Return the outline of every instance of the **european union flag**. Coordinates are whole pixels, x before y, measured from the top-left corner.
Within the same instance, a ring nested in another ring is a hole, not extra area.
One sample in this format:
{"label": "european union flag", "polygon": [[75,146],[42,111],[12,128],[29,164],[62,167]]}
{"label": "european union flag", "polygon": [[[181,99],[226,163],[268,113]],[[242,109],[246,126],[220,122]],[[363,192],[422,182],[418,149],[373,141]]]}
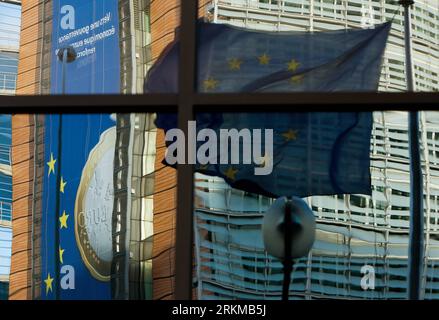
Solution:
{"label": "european union flag", "polygon": [[[212,24],[199,21],[197,31],[198,58],[197,87],[199,92],[295,92],[376,91],[378,87],[382,58],[391,25],[390,21],[370,29],[354,29],[319,32],[260,32],[243,29],[224,24]],[[177,40],[166,48],[162,55],[149,72],[144,92],[165,93],[178,93],[178,84],[179,42]]]}
{"label": "european union flag", "polygon": [[[312,33],[298,32],[256,32],[220,24],[198,23],[198,55],[197,86],[198,92],[294,92],[377,91],[382,59],[391,24],[385,23],[372,29],[344,30]],[[290,113],[209,113],[197,114],[197,132],[209,127],[219,135],[221,130],[273,129],[273,154],[263,154],[251,163],[221,163],[219,153],[216,161],[206,164],[196,163],[196,170],[201,173],[223,177],[230,185],[236,188],[269,196],[293,195],[300,196],[356,193],[371,194],[370,171],[370,143],[372,124],[372,114],[352,112],[307,113],[294,112]],[[178,40],[168,47],[149,73],[145,88],[146,92],[165,93],[176,93],[178,89],[178,66],[179,44]],[[156,122],[158,127],[167,130],[177,127],[176,115],[158,114]],[[254,168],[269,164],[274,168],[269,175],[255,175]],[[242,139],[234,146],[243,151],[249,142]],[[197,146],[202,146],[199,140]]]}
{"label": "european union flag", "polygon": [[[368,112],[337,112],[277,113],[197,113],[197,132],[207,128],[214,130],[217,137],[233,128],[242,133],[245,129],[261,129],[262,133],[267,129],[273,129],[273,153],[267,152],[265,134],[260,139],[253,135],[247,141],[244,134],[237,140],[229,139],[227,152],[230,160],[222,165],[220,151],[225,152],[219,138],[216,142],[217,158],[214,164],[196,164],[195,170],[203,174],[222,177],[234,188],[271,197],[288,196],[299,196],[345,194],[353,193],[360,194],[371,194],[370,159],[370,144],[372,124],[372,114]],[[246,149],[252,151],[251,164],[246,164],[243,153]],[[240,158],[238,163],[232,163],[233,150],[238,150]],[[270,170],[268,174],[255,175],[255,168]],[[262,145],[260,154],[255,154],[254,143]],[[199,141],[197,150],[204,144]]]}

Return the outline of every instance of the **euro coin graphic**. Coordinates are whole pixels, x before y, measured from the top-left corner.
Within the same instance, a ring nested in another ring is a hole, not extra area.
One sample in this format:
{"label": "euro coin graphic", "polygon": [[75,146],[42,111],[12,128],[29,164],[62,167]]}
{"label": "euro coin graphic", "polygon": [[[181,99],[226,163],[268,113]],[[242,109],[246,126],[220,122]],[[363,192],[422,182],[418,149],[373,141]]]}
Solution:
{"label": "euro coin graphic", "polygon": [[110,277],[112,256],[112,223],[113,201],[113,173],[116,133],[116,128],[112,127],[101,134],[100,140],[96,146],[92,149],[83,170],[76,198],[75,207],[75,234],[76,240],[83,262],[89,270],[93,277],[101,281],[109,281]]}

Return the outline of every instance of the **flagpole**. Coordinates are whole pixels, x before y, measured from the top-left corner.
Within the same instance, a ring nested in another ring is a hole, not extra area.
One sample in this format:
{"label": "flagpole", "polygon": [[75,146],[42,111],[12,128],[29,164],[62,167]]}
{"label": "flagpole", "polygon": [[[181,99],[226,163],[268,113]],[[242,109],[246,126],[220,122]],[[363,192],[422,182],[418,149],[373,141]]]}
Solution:
{"label": "flagpole", "polygon": [[283,268],[284,274],[282,294],[282,301],[289,301],[289,290],[291,279],[291,275],[293,267],[293,264],[291,250],[292,231],[291,229],[292,221],[291,214],[292,210],[292,206],[291,199],[287,198],[284,211],[284,230],[285,234],[284,241],[284,253]]}
{"label": "flagpole", "polygon": [[[420,157],[419,134],[419,115],[417,111],[411,111],[409,114],[409,130],[410,162],[410,220],[409,258],[409,272],[408,299],[415,300],[420,300],[420,290],[423,250],[423,235],[424,231],[423,222],[423,182],[421,162]],[[412,93],[415,89],[414,84],[411,35],[411,20],[410,7],[414,4],[414,0],[400,0],[399,2],[404,8],[405,47],[406,67],[407,91]]]}

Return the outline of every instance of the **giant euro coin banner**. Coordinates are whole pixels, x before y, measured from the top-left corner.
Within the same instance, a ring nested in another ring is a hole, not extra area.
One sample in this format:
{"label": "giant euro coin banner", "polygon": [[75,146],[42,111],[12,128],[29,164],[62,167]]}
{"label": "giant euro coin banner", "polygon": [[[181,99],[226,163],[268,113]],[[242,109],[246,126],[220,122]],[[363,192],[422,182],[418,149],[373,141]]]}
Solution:
{"label": "giant euro coin banner", "polygon": [[113,172],[116,134],[115,115],[103,114],[88,114],[86,115],[45,115],[45,167],[43,181],[41,240],[42,277],[41,298],[46,299],[111,299],[110,277],[112,256]]}
{"label": "giant euro coin banner", "polygon": [[[118,0],[53,0],[53,23],[51,61],[51,93],[56,94],[68,93],[66,94],[79,93],[85,94],[120,93],[120,63]],[[77,55],[73,60],[73,55],[68,55],[68,62],[63,66],[64,62],[60,59],[59,50],[65,51],[66,47],[72,49]]]}

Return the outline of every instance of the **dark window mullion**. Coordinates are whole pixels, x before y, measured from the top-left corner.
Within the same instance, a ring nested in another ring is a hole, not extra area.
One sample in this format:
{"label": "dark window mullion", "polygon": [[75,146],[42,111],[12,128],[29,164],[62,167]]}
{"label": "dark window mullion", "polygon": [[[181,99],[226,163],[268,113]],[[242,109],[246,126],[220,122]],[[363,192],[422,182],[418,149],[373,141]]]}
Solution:
{"label": "dark window mullion", "polygon": [[[193,169],[192,165],[178,165],[177,176],[177,208],[176,231],[176,238],[175,245],[176,249],[175,260],[175,298],[179,300],[190,300],[192,297],[192,265],[193,211],[193,190],[194,188]],[[194,102],[196,54],[196,26],[198,7],[198,0],[181,0],[180,52],[179,75],[178,121],[178,126],[184,132],[186,137],[188,137],[188,121],[194,120]],[[186,150],[186,164],[188,155],[191,150]]]}
{"label": "dark window mullion", "polygon": [[[252,111],[255,106],[271,106],[267,111],[273,111],[272,107],[285,109],[285,111],[301,111],[299,107],[310,105],[329,111],[337,111],[340,107],[353,106],[369,111],[380,110],[436,110],[439,105],[439,92],[388,92],[378,93],[374,92],[352,93],[343,92],[333,93],[321,93],[225,93],[211,94],[197,93],[188,96],[193,100],[188,104],[196,106],[197,110],[208,112],[212,106],[231,107],[227,112],[243,112]],[[175,112],[177,104],[184,103],[183,95],[173,94],[148,94],[139,95],[70,95],[66,96],[58,95],[26,96],[0,96],[0,104],[3,113],[56,113],[60,112],[71,113],[81,113],[98,112],[101,107],[103,112]],[[183,80],[188,81],[186,75]],[[186,63],[185,68],[190,64]]]}

